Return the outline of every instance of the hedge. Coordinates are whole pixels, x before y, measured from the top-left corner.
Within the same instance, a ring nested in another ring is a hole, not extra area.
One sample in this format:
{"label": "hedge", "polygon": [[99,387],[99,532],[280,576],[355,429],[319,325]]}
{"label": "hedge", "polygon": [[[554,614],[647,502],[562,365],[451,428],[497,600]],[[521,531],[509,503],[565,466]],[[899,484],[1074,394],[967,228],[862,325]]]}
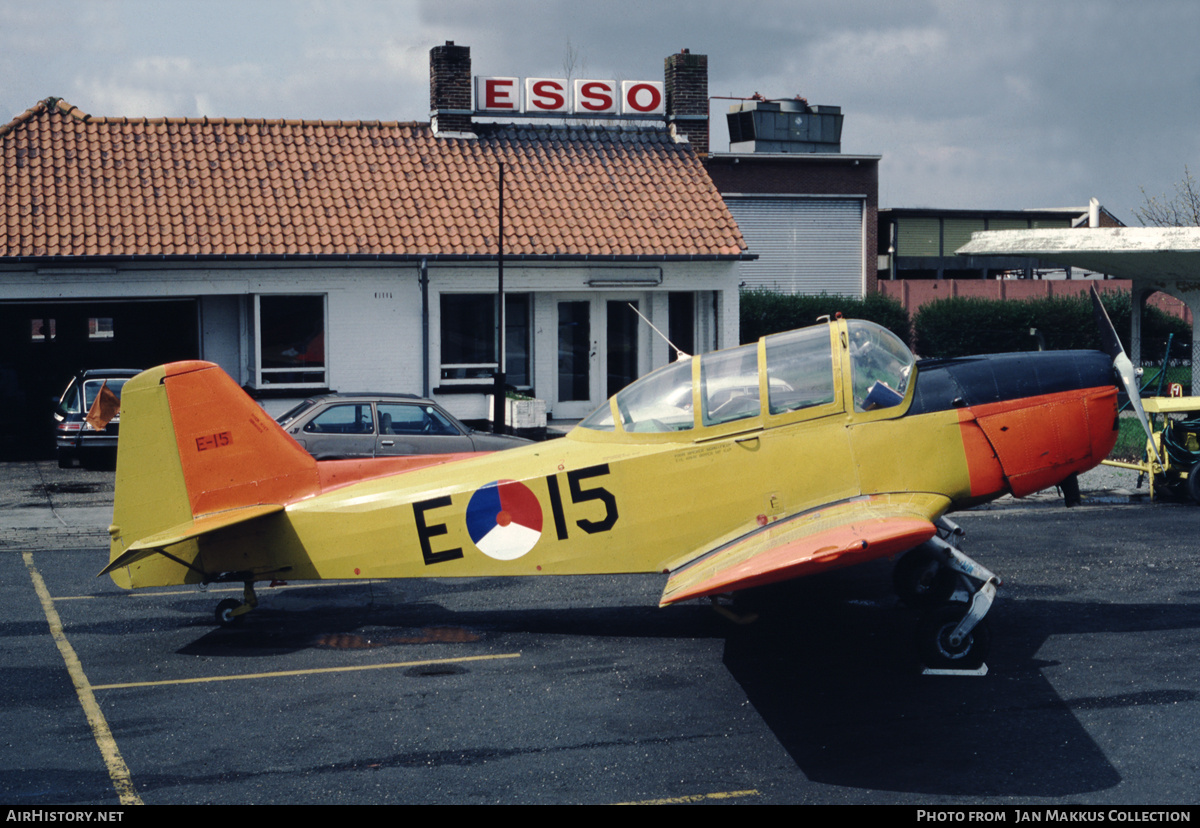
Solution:
{"label": "hedge", "polygon": [[862,299],[828,294],[814,295],[784,294],[761,289],[742,290],[740,297],[740,337],[743,344],[757,341],[761,336],[813,325],[824,315],[833,316],[841,312],[843,317],[869,320],[888,328],[909,345],[912,341],[912,327],[907,313],[899,302],[882,294],[871,294]]}
{"label": "hedge", "polygon": [[[841,313],[844,317],[866,319],[883,325],[911,345],[921,357],[950,357],[974,354],[1032,350],[1097,349],[1100,345],[1089,295],[1016,301],[973,298],[938,299],[921,307],[912,322],[899,302],[881,294],[871,294],[862,299],[825,294],[817,295],[782,294],[760,289],[741,291],[740,336],[742,343],[754,342],[761,336],[815,324],[820,316]],[[1173,363],[1191,362],[1191,329],[1188,323],[1148,305],[1142,321],[1142,363],[1149,365],[1161,363],[1169,336],[1173,334],[1170,351]],[[1101,292],[1102,300],[1125,349],[1130,352],[1131,295],[1127,292]]]}
{"label": "hedge", "polygon": [[[1100,344],[1089,295],[1074,297],[1055,297],[1034,300],[1012,301],[957,297],[937,300],[924,305],[917,311],[913,324],[916,351],[923,357],[950,357],[984,353],[1037,350],[1040,346],[1048,350],[1079,349],[1098,349]],[[1161,363],[1169,335],[1174,335],[1171,345],[1172,360],[1191,360],[1191,330],[1189,324],[1154,307],[1147,307],[1142,320],[1142,361],[1148,364]],[[1130,351],[1131,300],[1129,292],[1103,292],[1100,297],[1126,351]]]}

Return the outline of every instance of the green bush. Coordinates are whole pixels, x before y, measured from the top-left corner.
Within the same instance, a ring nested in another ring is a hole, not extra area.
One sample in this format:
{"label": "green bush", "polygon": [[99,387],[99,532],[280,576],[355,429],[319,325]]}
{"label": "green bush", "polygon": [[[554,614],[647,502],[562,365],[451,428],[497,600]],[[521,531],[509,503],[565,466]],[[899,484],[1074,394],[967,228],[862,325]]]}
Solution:
{"label": "green bush", "polygon": [[[913,322],[917,352],[923,357],[951,357],[985,353],[1038,350],[1040,340],[1046,350],[1099,349],[1100,341],[1093,317],[1090,296],[1060,297],[1023,301],[993,300],[961,297],[936,300],[920,307]],[[1174,334],[1171,349],[1172,359],[1191,359],[1191,331],[1187,323],[1156,308],[1147,307],[1142,322],[1142,362],[1149,364],[1161,362],[1169,335]],[[1125,350],[1130,351],[1131,300],[1129,292],[1105,292],[1100,295]]]}
{"label": "green bush", "polygon": [[834,316],[840,312],[843,317],[869,320],[886,327],[907,343],[912,342],[912,327],[907,313],[898,301],[880,294],[871,294],[862,299],[825,294],[817,295],[784,294],[762,289],[742,290],[740,297],[740,337],[743,344],[757,341],[761,336],[813,325],[824,315]]}

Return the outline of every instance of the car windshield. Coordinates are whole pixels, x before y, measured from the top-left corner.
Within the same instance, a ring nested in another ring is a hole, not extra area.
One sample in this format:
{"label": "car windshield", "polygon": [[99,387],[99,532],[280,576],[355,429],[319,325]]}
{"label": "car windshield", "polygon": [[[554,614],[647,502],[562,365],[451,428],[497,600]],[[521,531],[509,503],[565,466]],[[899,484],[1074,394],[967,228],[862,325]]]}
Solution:
{"label": "car windshield", "polygon": [[310,408],[316,403],[316,399],[307,399],[292,408],[283,414],[276,418],[276,421],[282,425],[287,423],[299,416]]}

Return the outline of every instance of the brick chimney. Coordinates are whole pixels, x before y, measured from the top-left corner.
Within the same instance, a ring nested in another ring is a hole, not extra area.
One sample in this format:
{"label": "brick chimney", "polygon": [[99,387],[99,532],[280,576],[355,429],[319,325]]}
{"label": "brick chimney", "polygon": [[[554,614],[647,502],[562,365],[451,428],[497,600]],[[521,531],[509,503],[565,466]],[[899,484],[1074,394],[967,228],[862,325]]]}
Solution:
{"label": "brick chimney", "polygon": [[474,135],[471,102],[471,92],[472,84],[470,47],[458,46],[448,40],[445,45],[433,47],[430,52],[430,120],[435,135]]}
{"label": "brick chimney", "polygon": [[668,126],[674,136],[687,138],[698,155],[707,156],[709,149],[708,99],[707,55],[692,55],[687,48],[665,59],[666,114]]}

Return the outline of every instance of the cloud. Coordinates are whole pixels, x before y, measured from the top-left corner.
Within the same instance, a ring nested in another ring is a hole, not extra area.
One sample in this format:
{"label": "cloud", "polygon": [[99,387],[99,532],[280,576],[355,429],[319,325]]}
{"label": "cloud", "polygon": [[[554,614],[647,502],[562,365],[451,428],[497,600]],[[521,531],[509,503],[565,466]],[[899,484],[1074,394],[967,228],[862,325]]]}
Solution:
{"label": "cloud", "polygon": [[[1082,203],[1093,194],[1121,216],[1147,192],[1169,191],[1186,162],[1200,168],[1200,134],[1195,128],[1200,59],[1192,41],[1200,25],[1200,4],[1187,0],[1134,4],[1113,0],[1066,3],[1020,0],[989,4],[939,0],[898,3],[875,0],[656,0],[614,0],[586,5],[575,0],[409,0],[383,3],[372,0],[172,0],[45,0],[0,5],[0,119],[17,115],[48,95],[61,95],[93,115],[230,116],[342,119],[425,119],[428,114],[428,50],[449,39],[471,48],[476,73],[559,77],[569,44],[596,77],[660,78],[665,57],[684,48],[709,57],[711,95],[748,96],[754,92],[841,106],[845,115],[843,151],[880,156],[881,203],[897,207],[919,204],[989,208]],[[714,150],[725,149],[724,101],[712,101]]]}

